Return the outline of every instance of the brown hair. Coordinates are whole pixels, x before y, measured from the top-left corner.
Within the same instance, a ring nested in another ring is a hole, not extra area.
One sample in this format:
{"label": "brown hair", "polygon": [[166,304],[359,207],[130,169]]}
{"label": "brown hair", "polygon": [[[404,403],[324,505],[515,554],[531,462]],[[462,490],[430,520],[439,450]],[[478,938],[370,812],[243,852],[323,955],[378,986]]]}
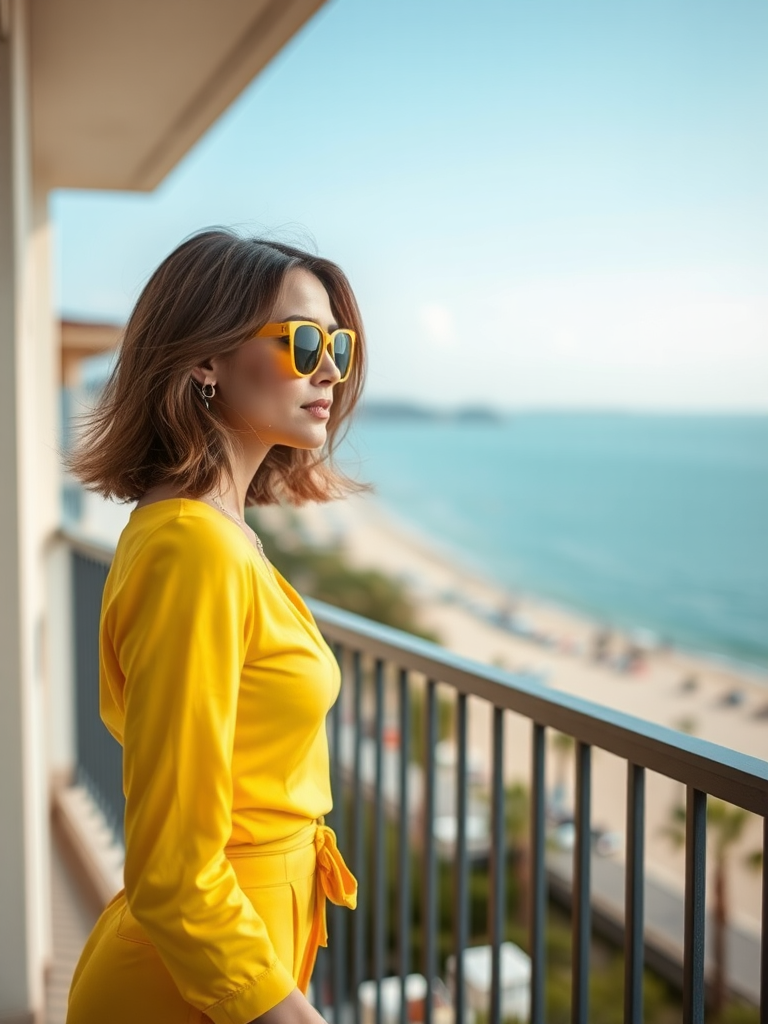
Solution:
{"label": "brown hair", "polygon": [[149,488],[161,483],[175,483],[181,492],[195,498],[215,487],[221,474],[230,475],[237,442],[212,405],[209,411],[192,382],[191,370],[211,357],[230,354],[268,322],[287,270],[301,266],[315,275],[325,286],[336,321],[357,332],[356,358],[349,379],[336,386],[327,442],[319,452],[273,446],[249,486],[245,504],[270,504],[285,499],[294,504],[310,501],[327,501],[362,487],[334,468],[331,458],[348,425],[347,421],[360,396],[364,377],[364,335],[360,312],[346,276],[334,263],[289,245],[257,238],[241,237],[229,229],[204,230],[187,239],[162,262],[146,284],[127,323],[114,367],[75,451],[65,459],[69,469],[89,488],[109,498],[127,501],[139,499]]}

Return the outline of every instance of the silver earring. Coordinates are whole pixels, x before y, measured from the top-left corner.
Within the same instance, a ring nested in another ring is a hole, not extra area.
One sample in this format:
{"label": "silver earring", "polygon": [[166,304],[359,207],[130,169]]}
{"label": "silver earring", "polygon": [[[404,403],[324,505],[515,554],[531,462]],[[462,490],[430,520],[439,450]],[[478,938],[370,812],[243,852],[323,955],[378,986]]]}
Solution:
{"label": "silver earring", "polygon": [[210,409],[210,401],[215,395],[215,384],[208,383],[201,385],[193,378],[191,378],[192,383],[199,392],[206,406],[206,409]]}

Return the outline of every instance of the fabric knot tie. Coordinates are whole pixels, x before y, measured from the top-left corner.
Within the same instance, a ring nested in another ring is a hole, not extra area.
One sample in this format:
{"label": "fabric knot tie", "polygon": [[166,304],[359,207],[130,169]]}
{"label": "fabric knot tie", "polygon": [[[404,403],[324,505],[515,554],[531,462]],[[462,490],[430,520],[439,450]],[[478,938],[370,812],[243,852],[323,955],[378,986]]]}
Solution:
{"label": "fabric knot tie", "polygon": [[338,848],[335,833],[329,826],[318,824],[314,840],[316,852],[316,903],[313,927],[314,937],[319,945],[327,946],[326,900],[330,899],[335,904],[355,910],[357,902],[357,881],[349,870]]}

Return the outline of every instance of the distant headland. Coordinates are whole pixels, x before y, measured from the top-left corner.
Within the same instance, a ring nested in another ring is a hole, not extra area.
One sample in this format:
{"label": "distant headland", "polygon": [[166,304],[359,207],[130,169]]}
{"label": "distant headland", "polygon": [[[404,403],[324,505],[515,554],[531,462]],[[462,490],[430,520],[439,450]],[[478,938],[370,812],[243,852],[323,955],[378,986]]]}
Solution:
{"label": "distant headland", "polygon": [[506,421],[506,416],[497,410],[482,405],[471,405],[445,409],[431,407],[406,401],[382,401],[371,400],[362,402],[358,414],[367,419],[419,422],[454,422],[488,424],[500,424]]}

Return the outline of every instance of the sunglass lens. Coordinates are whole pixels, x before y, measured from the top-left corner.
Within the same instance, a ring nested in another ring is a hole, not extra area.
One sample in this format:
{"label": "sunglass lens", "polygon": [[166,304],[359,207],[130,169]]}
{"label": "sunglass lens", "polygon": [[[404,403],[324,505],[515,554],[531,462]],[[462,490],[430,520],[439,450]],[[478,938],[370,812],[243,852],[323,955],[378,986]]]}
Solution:
{"label": "sunglass lens", "polygon": [[346,375],[349,369],[352,355],[352,340],[350,335],[345,332],[337,332],[334,337],[334,361],[342,377]]}
{"label": "sunglass lens", "polygon": [[294,358],[297,371],[301,374],[310,374],[316,369],[320,359],[323,339],[320,330],[316,327],[309,325],[301,325],[296,328],[294,336]]}

